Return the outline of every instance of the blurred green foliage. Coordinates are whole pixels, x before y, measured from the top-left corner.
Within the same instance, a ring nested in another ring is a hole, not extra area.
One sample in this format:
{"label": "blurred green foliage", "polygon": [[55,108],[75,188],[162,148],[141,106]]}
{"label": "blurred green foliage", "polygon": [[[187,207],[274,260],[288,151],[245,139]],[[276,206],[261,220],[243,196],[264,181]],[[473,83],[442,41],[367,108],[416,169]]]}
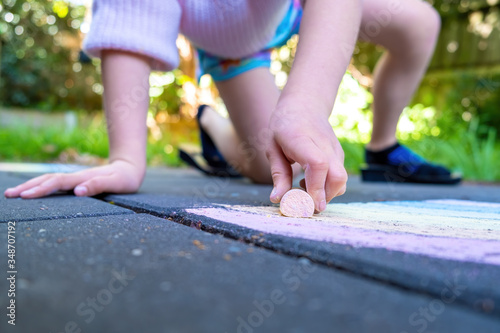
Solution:
{"label": "blurred green foliage", "polygon": [[[105,163],[108,156],[108,144],[106,126],[102,115],[95,115],[89,123],[87,118],[81,119],[86,125],[74,129],[62,131],[60,127],[50,126],[38,128],[19,125],[7,128],[0,128],[0,161],[42,162],[71,163],[93,165]],[[150,141],[147,147],[147,161],[149,165],[165,165],[178,166],[180,162],[176,151],[170,144],[172,140],[170,134],[166,133],[160,140]]]}
{"label": "blurred green foliage", "polygon": [[[82,31],[88,29],[84,20],[86,7],[65,1],[4,0],[0,8],[1,61],[0,84],[0,102],[2,106],[31,108],[50,111],[65,110],[81,110],[92,111],[101,109],[103,88],[100,82],[100,62],[96,59],[90,60],[81,50]],[[172,114],[177,113],[181,104],[179,98],[183,93],[182,85],[188,78],[179,70],[172,72],[172,80],[155,88],[162,91],[151,98],[151,111],[166,110]]]}
{"label": "blurred green foliage", "polygon": [[[440,138],[446,139],[456,135],[462,130],[467,130],[472,120],[477,119],[479,125],[476,134],[481,138],[486,139],[490,128],[500,129],[500,115],[498,111],[500,103],[500,54],[499,50],[500,26],[500,3],[495,0],[425,0],[435,7],[442,17],[442,27],[434,55],[430,63],[428,72],[413,100],[412,105],[421,104],[435,107],[435,122],[432,126],[440,129]],[[376,63],[384,49],[364,42],[357,45],[353,57],[356,68],[365,75],[371,77]]]}
{"label": "blurred green foliage", "polygon": [[[440,128],[440,137],[444,139],[455,136],[459,133],[458,128],[465,131],[469,126],[471,121],[476,118],[479,122],[477,134],[484,139],[487,135],[489,128],[500,128],[500,66],[491,66],[491,68],[452,70],[429,71],[422,82],[411,103],[412,108],[419,105],[432,106],[435,110],[435,114],[432,120],[424,119],[421,114],[415,113],[411,120],[415,122],[424,121],[428,126],[415,126],[426,132],[434,127]],[[382,53],[382,49],[369,44],[359,43],[353,58],[353,63],[363,74],[371,76],[376,62]],[[428,133],[420,133],[423,135]]]}
{"label": "blurred green foliage", "polygon": [[[85,7],[72,4],[66,1],[4,0],[0,8],[1,61],[0,84],[0,103],[4,106],[14,106],[32,108],[43,110],[101,110],[101,92],[99,61],[86,62],[81,60],[80,45],[82,25],[84,24]],[[457,125],[467,128],[471,118],[479,118],[481,126],[500,128],[500,114],[497,110],[500,102],[500,71],[483,73],[454,71],[450,70],[443,75],[437,75],[430,73],[424,81],[414,100],[414,104],[432,105],[436,107],[436,124],[444,138],[452,134]],[[150,110],[155,114],[165,110],[170,114],[177,114],[182,104],[180,98],[184,93],[183,84],[191,79],[178,70],[166,75],[161,84],[154,84]],[[292,63],[298,38],[294,37],[284,46],[275,52],[272,71],[279,86],[283,86]],[[363,74],[370,75],[376,62],[383,50],[379,47],[364,43],[359,43],[356,48],[353,63]],[[466,6],[460,2],[445,1],[448,7]],[[470,1],[464,10],[479,2]],[[487,129],[477,131],[481,135],[486,136]],[[437,3],[442,11],[442,1]],[[369,111],[369,103],[364,110]]]}
{"label": "blurred green foliage", "polygon": [[13,106],[35,108],[41,110],[59,110],[78,109],[95,110],[100,108],[102,87],[99,83],[99,74],[94,64],[81,62],[79,55],[79,29],[85,15],[85,6],[72,6],[63,1],[4,0],[1,7],[0,15],[2,19],[0,23],[1,47],[2,54],[1,59],[0,99],[3,106]]}
{"label": "blurred green foliage", "polygon": [[69,131],[62,131],[60,127],[44,127],[36,129],[26,126],[18,125],[14,127],[4,128],[0,128],[0,143],[2,147],[0,151],[0,160],[7,161],[19,161],[32,162],[49,161],[53,162],[58,160],[62,153],[71,149],[75,150],[78,154],[88,154],[95,157],[106,158],[108,154],[108,142],[105,127],[102,123],[97,122],[93,122],[83,129],[79,128]]}
{"label": "blurred green foliage", "polygon": [[[80,49],[82,31],[88,29],[84,20],[85,8],[65,1],[3,0],[0,9],[1,70],[0,75],[0,104],[4,107],[20,107],[46,111],[69,110],[82,110],[86,112],[102,109],[101,96],[103,88],[100,82],[100,61],[83,58]],[[411,105],[403,112],[398,135],[400,140],[427,158],[461,171],[468,179],[500,180],[498,164],[500,147],[496,129],[500,128],[500,65],[478,71],[473,68],[466,70],[447,68],[429,71]],[[194,70],[188,65],[186,71],[176,70],[169,73],[151,75],[151,101],[148,119],[150,134],[148,149],[148,163],[153,164],[180,165],[174,148],[180,141],[196,141],[195,126],[182,117],[193,114],[199,87],[193,77]],[[62,155],[72,149],[78,154],[88,154],[101,158],[107,157],[107,140],[102,116],[94,114],[89,119],[98,119],[64,134],[58,128],[34,129],[19,127],[0,129],[0,159],[14,161],[60,161]],[[355,173],[363,162],[363,145],[369,140],[371,119],[370,106],[372,99],[369,87],[358,85],[349,73],[345,78],[337,99],[338,108],[330,120],[341,141],[346,154],[346,169]],[[273,52],[272,72],[279,87],[283,87],[292,64],[298,39],[296,35],[284,46]],[[353,63],[356,70],[371,79],[374,66],[383,51],[380,47],[360,42],[356,47]],[[468,1],[441,0],[438,5],[461,6]],[[448,43],[442,38],[439,43]]]}
{"label": "blurred green foliage", "polygon": [[466,72],[461,72],[443,75],[434,74],[430,73],[426,78],[416,97],[416,100],[421,100],[427,105],[433,105],[436,110],[435,124],[442,129],[441,139],[446,139],[452,137],[457,136],[457,128],[468,128],[473,120],[478,122],[476,134],[482,138],[486,138],[490,128],[496,129],[500,128],[500,114],[499,110],[500,102],[500,72],[492,71],[488,73]]}

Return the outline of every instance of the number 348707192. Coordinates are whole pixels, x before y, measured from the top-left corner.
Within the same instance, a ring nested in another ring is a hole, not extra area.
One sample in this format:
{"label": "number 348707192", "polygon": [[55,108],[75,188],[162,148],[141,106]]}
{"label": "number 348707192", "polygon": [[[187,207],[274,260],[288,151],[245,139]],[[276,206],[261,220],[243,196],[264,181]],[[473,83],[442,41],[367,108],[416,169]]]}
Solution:
{"label": "number 348707192", "polygon": [[8,262],[8,266],[10,270],[16,269],[15,268],[15,253],[16,255],[15,243],[16,239],[15,238],[15,222],[8,222],[8,258],[9,258]]}

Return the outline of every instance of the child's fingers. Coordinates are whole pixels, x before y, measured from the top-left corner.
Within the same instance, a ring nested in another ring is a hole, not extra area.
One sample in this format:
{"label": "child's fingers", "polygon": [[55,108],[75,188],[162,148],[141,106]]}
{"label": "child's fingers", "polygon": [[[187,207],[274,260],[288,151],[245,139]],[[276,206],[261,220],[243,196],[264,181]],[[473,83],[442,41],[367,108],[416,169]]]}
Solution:
{"label": "child's fingers", "polygon": [[311,196],[315,203],[315,209],[319,212],[326,210],[326,198],[325,189],[328,173],[330,168],[330,164],[325,152],[318,148],[316,144],[309,139],[304,140],[304,136],[290,143],[294,150],[287,151],[287,156],[300,164],[305,171],[305,184],[307,187],[307,191]]}
{"label": "child's fingers", "polygon": [[82,183],[77,185],[74,190],[75,195],[80,196],[92,196],[103,193],[107,192],[120,193],[132,193],[137,191],[141,183],[130,182],[124,181],[123,176],[118,173],[111,173],[111,174],[99,176],[94,177]]}
{"label": "child's fingers", "polygon": [[36,186],[32,188],[21,192],[19,196],[24,199],[32,199],[47,196],[55,192],[57,192],[57,188],[44,187],[40,186]]}
{"label": "child's fingers", "polygon": [[[337,187],[330,189],[330,186],[328,186],[329,183],[327,179],[326,194],[326,200],[327,204],[335,197],[343,195],[346,191],[346,183],[344,183],[348,180],[346,178],[344,182],[342,179],[339,183],[340,189],[335,195],[332,195],[333,191],[335,191]],[[305,181],[305,179],[301,179],[299,183],[299,186],[306,191],[307,191],[307,185]],[[329,172],[329,176],[327,177],[330,177],[331,172]]]}
{"label": "child's fingers", "polygon": [[325,186],[327,202],[331,201],[335,197],[345,194],[348,175],[344,166],[344,153],[339,143],[335,140],[331,145],[332,148],[329,153],[330,161],[330,168]]}
{"label": "child's fingers", "polygon": [[39,185],[45,181],[49,178],[50,178],[51,174],[46,174],[32,179],[24,183],[12,188],[7,189],[3,194],[7,197],[19,197],[22,192],[23,192]]}
{"label": "child's fingers", "polygon": [[270,163],[273,182],[273,190],[270,196],[271,202],[275,203],[279,203],[284,194],[292,188],[293,172],[290,163],[287,159],[283,153],[281,149],[277,144],[273,142],[273,143],[266,153],[268,159]]}
{"label": "child's fingers", "polygon": [[120,183],[118,175],[114,174],[109,175],[97,176],[90,179],[76,186],[74,190],[75,195],[80,196],[92,196],[107,192],[121,193],[120,188],[117,187]]}
{"label": "child's fingers", "polygon": [[105,175],[94,177],[80,184],[75,187],[74,192],[76,196],[92,196],[106,192],[113,192],[117,193],[121,192],[115,187],[121,182],[119,182],[116,175]]}
{"label": "child's fingers", "polygon": [[347,187],[346,189],[346,184],[344,184],[342,188],[340,190],[335,196],[335,197],[340,196],[344,194],[345,194]]}
{"label": "child's fingers", "polygon": [[327,204],[332,199],[345,193],[346,190],[347,174],[343,165],[339,165],[335,163],[331,163],[325,185],[326,199]]}
{"label": "child's fingers", "polygon": [[42,182],[25,190],[20,193],[20,196],[25,199],[29,199],[47,196],[60,190],[68,190],[73,188],[80,180],[84,176],[81,174],[49,174],[44,178]]}
{"label": "child's fingers", "polygon": [[326,199],[325,186],[329,168],[328,162],[320,156],[318,157],[309,157],[306,164],[302,164],[305,171],[305,182],[307,185],[307,191],[311,196],[315,203],[315,209],[319,212],[326,210]]}
{"label": "child's fingers", "polygon": [[[73,188],[74,184],[78,183],[79,178],[83,177],[83,174],[46,174],[32,179],[24,183],[13,188],[7,189],[4,193],[6,197],[13,197],[34,198],[53,193],[58,190],[67,190]],[[68,181],[72,179],[74,181]]]}

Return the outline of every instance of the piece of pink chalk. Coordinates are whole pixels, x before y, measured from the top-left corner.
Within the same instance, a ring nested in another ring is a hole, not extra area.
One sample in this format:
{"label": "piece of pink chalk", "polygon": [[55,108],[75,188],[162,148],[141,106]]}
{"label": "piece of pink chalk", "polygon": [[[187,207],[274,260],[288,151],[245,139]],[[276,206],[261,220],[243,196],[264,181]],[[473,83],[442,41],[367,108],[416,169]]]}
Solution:
{"label": "piece of pink chalk", "polygon": [[314,202],[312,198],[306,191],[299,189],[292,189],[285,193],[280,202],[280,211],[282,215],[290,217],[301,217],[305,218],[312,217],[314,213]]}

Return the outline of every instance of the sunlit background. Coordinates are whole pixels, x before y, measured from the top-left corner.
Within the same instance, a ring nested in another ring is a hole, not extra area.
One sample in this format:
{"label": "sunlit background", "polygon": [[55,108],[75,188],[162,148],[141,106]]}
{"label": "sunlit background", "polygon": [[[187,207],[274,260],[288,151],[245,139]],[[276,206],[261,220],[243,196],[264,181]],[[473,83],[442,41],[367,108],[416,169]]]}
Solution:
{"label": "sunlit background", "polygon": [[[1,57],[0,86],[0,161],[59,162],[92,165],[105,163],[108,150],[101,100],[103,89],[100,79],[99,61],[85,56],[81,51],[81,42],[91,23],[90,0],[56,1],[3,0],[0,10]],[[433,4],[442,15],[443,27],[436,52],[427,74],[411,105],[405,109],[397,131],[401,141],[428,158],[462,172],[468,180],[500,181],[500,141],[496,133],[500,123],[500,28],[498,0],[436,0]],[[227,113],[210,77],[206,75],[196,80],[195,52],[187,40],[180,35],[177,44],[181,58],[179,69],[166,73],[155,72],[151,76],[151,101],[147,123],[149,130],[148,165],[180,166],[176,147],[183,142],[198,143],[195,115],[199,104],[213,104],[222,115]],[[371,131],[372,73],[374,65],[383,50],[375,46],[359,43],[356,48],[354,57],[344,78],[330,121],[346,152],[346,166],[351,173],[357,173],[363,161],[363,147],[369,140]],[[299,36],[294,36],[281,48],[273,51],[271,71],[279,88],[285,86]]]}

